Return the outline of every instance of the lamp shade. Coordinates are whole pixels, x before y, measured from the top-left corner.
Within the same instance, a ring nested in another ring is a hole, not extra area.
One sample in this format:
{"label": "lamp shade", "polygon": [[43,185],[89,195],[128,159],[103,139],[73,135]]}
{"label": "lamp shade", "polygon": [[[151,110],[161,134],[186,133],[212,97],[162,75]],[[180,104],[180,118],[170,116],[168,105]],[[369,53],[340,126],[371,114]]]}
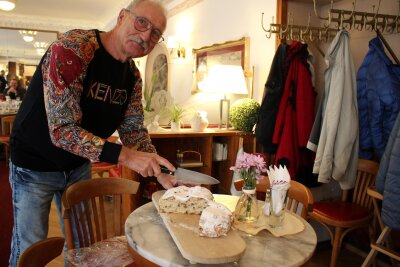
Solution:
{"label": "lamp shade", "polygon": [[228,94],[246,94],[248,93],[245,79],[243,70],[241,66],[229,65],[213,65],[210,69],[207,76],[204,79],[204,80],[198,83],[199,90],[205,92],[219,93]]}
{"label": "lamp shade", "polygon": [[13,0],[0,0],[0,9],[6,11],[10,11],[14,9],[15,7],[15,2],[17,1]]}

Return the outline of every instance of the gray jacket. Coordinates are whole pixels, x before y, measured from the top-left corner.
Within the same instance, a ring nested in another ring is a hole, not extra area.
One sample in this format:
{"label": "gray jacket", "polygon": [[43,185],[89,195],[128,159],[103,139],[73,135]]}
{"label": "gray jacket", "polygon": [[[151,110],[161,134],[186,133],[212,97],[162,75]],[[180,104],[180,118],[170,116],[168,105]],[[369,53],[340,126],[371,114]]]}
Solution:
{"label": "gray jacket", "polygon": [[400,166],[400,112],[393,128],[380,163],[380,166],[376,180],[376,187],[379,192],[383,194],[382,213],[382,218],[385,225],[395,229],[400,229]]}
{"label": "gray jacket", "polygon": [[[327,64],[327,68],[325,72],[325,85],[323,98],[319,108],[315,124],[307,147],[316,152],[316,156],[313,169],[313,173],[318,174],[318,182],[328,183],[332,178],[338,181],[342,189],[350,189],[354,187],[356,175],[358,158],[358,133],[359,135],[356,83],[355,73],[353,61],[351,55],[348,32],[341,30],[337,35],[331,44],[325,58]],[[317,137],[312,135],[317,133]]]}

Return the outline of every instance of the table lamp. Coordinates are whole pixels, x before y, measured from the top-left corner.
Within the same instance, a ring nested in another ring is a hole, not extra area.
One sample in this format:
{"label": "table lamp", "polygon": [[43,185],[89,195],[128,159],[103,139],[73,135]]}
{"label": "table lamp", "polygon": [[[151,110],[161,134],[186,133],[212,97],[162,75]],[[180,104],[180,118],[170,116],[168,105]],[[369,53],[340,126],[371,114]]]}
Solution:
{"label": "table lamp", "polygon": [[225,102],[227,107],[226,118],[226,128],[229,129],[229,118],[230,100],[225,96],[228,94],[248,94],[246,83],[243,70],[241,66],[229,65],[213,65],[209,70],[207,75],[204,80],[198,83],[198,87],[200,91],[205,92],[216,93],[220,93],[224,94],[224,98],[220,100],[220,106],[219,129],[223,128],[222,127],[223,117],[223,107]]}

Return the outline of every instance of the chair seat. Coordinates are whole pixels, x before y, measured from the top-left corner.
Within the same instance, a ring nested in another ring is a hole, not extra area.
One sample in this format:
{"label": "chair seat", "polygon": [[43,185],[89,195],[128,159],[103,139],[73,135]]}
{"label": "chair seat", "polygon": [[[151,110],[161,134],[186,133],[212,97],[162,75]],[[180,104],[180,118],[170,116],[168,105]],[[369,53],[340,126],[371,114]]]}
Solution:
{"label": "chair seat", "polygon": [[118,236],[109,239],[103,240],[92,245],[93,246],[86,247],[79,249],[74,249],[68,250],[67,255],[68,263],[74,266],[128,266],[134,262],[134,261],[128,250],[128,244],[125,236]]}
{"label": "chair seat", "polygon": [[369,210],[365,208],[358,205],[353,204],[353,203],[337,201],[338,202],[318,202],[314,203],[313,209],[313,213],[321,215],[328,218],[332,220],[345,221],[353,221],[365,218],[369,216],[370,214]]}
{"label": "chair seat", "polygon": [[96,162],[98,161],[92,163],[92,167],[110,167],[114,165],[116,164],[114,164],[103,162]]}

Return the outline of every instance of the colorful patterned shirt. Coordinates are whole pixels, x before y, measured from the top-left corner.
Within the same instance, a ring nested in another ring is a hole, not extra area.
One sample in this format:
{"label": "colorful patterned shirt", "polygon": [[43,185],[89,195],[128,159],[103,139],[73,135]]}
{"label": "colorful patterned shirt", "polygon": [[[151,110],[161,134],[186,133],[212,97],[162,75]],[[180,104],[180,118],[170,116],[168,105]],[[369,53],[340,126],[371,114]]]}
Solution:
{"label": "colorful patterned shirt", "polygon": [[15,120],[11,141],[11,160],[16,165],[22,167],[40,171],[58,171],[69,170],[82,164],[88,159],[92,161],[117,162],[122,146],[105,140],[117,129],[123,145],[130,147],[135,146],[139,151],[157,152],[152,144],[147,131],[143,126],[142,91],[142,81],[139,71],[132,60],[123,63],[114,59],[103,47],[98,30],[73,30],[64,34],[50,46],[40,63],[32,79],[26,95]]}

